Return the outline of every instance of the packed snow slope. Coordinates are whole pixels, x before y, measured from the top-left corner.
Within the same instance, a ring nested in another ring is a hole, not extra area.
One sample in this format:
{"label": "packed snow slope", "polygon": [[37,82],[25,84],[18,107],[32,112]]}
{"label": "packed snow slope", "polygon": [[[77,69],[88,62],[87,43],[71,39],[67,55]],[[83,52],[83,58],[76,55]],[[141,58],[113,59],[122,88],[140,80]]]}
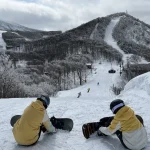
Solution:
{"label": "packed snow slope", "polygon": [[5,50],[6,48],[6,44],[3,39],[2,37],[2,33],[7,32],[5,31],[1,31],[0,29],[0,49],[1,49]]}
{"label": "packed snow slope", "polygon": [[[68,117],[73,119],[74,123],[74,127],[71,133],[59,130],[54,135],[48,134],[42,134],[37,144],[33,146],[27,147],[19,146],[15,141],[13,137],[12,131],[12,127],[10,125],[10,119],[13,115],[18,114],[22,114],[24,109],[33,101],[35,100],[35,98],[1,99],[0,100],[0,150],[92,150],[124,150],[124,149],[115,135],[106,137],[98,137],[94,134],[91,139],[86,140],[82,134],[82,124],[93,121],[98,121],[102,117],[113,115],[109,109],[110,102],[116,98],[110,89],[117,76],[117,80],[119,76],[119,66],[113,64],[113,68],[117,70],[116,74],[109,74],[108,71],[110,68],[110,64],[106,63],[101,64],[97,64],[94,66],[96,69],[90,77],[85,85],[79,87],[71,90],[59,92],[57,97],[51,97],[51,102],[49,108],[47,109],[50,117],[54,115],[56,117]],[[136,114],[140,114],[144,119],[146,129],[147,129],[149,140],[150,141],[150,124],[149,120],[150,112],[149,108],[150,104],[150,73],[148,73],[131,80],[126,86],[124,91],[118,97],[123,99],[126,103],[134,109]],[[144,150],[150,150],[150,142],[149,141],[147,148]],[[82,93],[81,97],[77,99],[78,92]],[[90,88],[90,92],[86,93],[88,88]],[[96,83],[99,82],[99,85]]]}

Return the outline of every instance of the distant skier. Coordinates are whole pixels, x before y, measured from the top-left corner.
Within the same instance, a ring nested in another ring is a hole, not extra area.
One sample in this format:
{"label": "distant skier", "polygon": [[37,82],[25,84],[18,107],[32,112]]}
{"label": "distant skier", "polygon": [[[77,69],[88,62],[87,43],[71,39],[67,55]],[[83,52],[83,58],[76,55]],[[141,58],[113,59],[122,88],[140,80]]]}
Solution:
{"label": "distant skier", "polygon": [[88,94],[90,92],[90,88],[88,88],[87,91]]}
{"label": "distant skier", "polygon": [[120,71],[120,77],[122,75],[122,71]]}
{"label": "distant skier", "polygon": [[99,85],[99,82],[96,84]]}
{"label": "distant skier", "polygon": [[40,137],[41,133],[41,131],[44,132],[46,131],[50,133],[56,132],[56,130],[54,126],[52,125],[54,120],[53,121],[49,119],[48,115],[46,110],[50,103],[50,100],[48,96],[41,95],[41,97],[37,98],[37,100],[36,101],[31,103],[24,111],[21,117],[14,125],[13,130],[13,134],[15,139],[18,144],[23,145],[33,145],[37,142]]}
{"label": "distant skier", "polygon": [[147,134],[145,128],[143,124],[143,120],[141,116],[137,115],[135,115],[133,110],[130,107],[126,106],[125,107],[124,101],[120,100],[121,99],[117,99],[113,101],[112,101],[110,105],[110,108],[115,115],[114,117],[107,117],[100,119],[99,127],[100,125],[100,127],[97,133],[99,135],[97,136],[102,136],[111,135],[115,133],[120,140],[123,146],[128,149],[135,150],[140,150],[147,146],[148,139]]}
{"label": "distant skier", "polygon": [[81,96],[81,91],[80,93],[79,91],[77,99],[78,98]]}

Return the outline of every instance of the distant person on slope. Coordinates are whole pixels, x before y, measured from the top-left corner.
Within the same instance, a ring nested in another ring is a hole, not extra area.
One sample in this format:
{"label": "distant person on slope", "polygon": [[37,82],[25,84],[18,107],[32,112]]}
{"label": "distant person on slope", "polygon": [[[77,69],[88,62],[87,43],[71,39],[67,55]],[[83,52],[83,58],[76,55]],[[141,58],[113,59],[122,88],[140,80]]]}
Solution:
{"label": "distant person on slope", "polygon": [[50,103],[50,100],[48,96],[41,95],[41,97],[37,98],[37,100],[36,101],[31,103],[24,111],[21,117],[14,125],[13,130],[13,134],[15,139],[18,144],[23,145],[32,145],[36,143],[40,137],[41,131],[45,132],[46,131],[50,133],[56,132],[56,130],[49,118],[46,110]]}
{"label": "distant person on slope", "polygon": [[88,94],[90,92],[90,88],[88,88],[87,91]]}
{"label": "distant person on slope", "polygon": [[77,99],[78,98],[81,96],[81,91],[80,93],[79,91]]}
{"label": "distant person on slope", "polygon": [[121,99],[117,99],[113,101],[112,101],[110,105],[110,108],[115,115],[114,117],[107,117],[100,119],[100,127],[97,133],[99,135],[97,136],[102,136],[111,135],[115,133],[120,140],[123,146],[128,149],[135,150],[140,150],[147,146],[148,139],[147,134],[143,123],[143,119],[139,115],[135,115],[133,110],[130,107],[126,106],[125,107],[124,101],[120,100]]}

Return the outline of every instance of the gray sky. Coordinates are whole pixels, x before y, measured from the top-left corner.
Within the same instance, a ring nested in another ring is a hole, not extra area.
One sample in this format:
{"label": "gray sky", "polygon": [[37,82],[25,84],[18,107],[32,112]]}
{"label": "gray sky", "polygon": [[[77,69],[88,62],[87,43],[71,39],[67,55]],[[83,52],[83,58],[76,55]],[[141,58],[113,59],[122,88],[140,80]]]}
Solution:
{"label": "gray sky", "polygon": [[18,23],[27,27],[43,30],[60,30],[64,31],[78,26],[82,24],[98,17],[102,17],[110,14],[120,12],[124,12],[127,10],[129,14],[149,24],[150,24],[150,0],[0,0],[0,20]]}

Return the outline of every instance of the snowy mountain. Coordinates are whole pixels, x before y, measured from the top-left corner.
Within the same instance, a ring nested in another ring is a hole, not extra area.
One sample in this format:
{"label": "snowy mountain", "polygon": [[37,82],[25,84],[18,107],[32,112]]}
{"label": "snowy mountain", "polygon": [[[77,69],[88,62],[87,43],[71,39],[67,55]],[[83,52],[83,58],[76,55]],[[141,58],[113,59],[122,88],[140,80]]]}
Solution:
{"label": "snowy mountain", "polygon": [[[139,45],[142,45],[147,47],[150,48],[150,42],[149,44],[150,38],[150,25],[146,24],[143,22],[129,15],[125,15],[121,17],[120,21],[116,27],[115,28],[114,32],[114,36],[117,40],[118,38],[123,39],[124,37],[124,40],[129,41],[131,41]],[[118,32],[118,34],[115,34],[115,32]]]}
{"label": "snowy mountain", "polygon": [[[76,53],[93,53],[91,49],[99,49],[99,51],[103,51],[105,53],[109,53],[109,54],[112,58],[110,59],[121,59],[121,55],[125,53],[126,54],[132,54],[137,55],[143,57],[148,61],[150,60],[150,49],[149,45],[150,33],[150,26],[143,22],[125,13],[116,13],[118,14],[113,14],[105,17],[97,18],[68,31],[45,38],[41,38],[37,40],[31,41],[33,42],[29,41],[26,40],[28,46],[24,48],[31,52],[42,51],[42,55],[45,55],[46,58],[51,56],[46,53],[52,54],[54,49],[55,49],[54,57],[60,57],[61,52],[62,50],[65,54],[62,59],[69,53],[72,53],[73,49],[74,46],[76,50]],[[112,35],[113,39],[117,42],[117,47],[119,48],[113,47],[112,48],[111,42],[109,45],[105,40],[105,33],[112,20],[116,19],[119,18],[114,26],[113,30],[112,31]],[[13,47],[18,47],[20,46],[15,43],[11,43],[11,45],[8,40],[8,45],[10,45]],[[82,50],[81,52],[81,48],[82,46]],[[118,48],[122,50],[118,50],[118,49]],[[36,43],[38,42],[39,44]]]}
{"label": "snowy mountain", "polygon": [[[58,46],[65,42],[69,45],[73,45],[71,42],[72,40],[77,41],[82,41],[86,46],[88,42],[89,43],[97,42],[100,46],[104,48],[107,46],[108,47],[104,50],[107,51],[112,50],[112,48],[105,44],[104,40],[105,36],[105,32],[107,27],[113,18],[120,18],[115,27],[112,33],[113,37],[117,42],[118,46],[124,51],[124,53],[139,55],[149,60],[150,59],[148,55],[146,54],[150,52],[150,25],[147,24],[139,20],[128,14],[124,13],[117,13],[105,17],[97,18],[79,26],[73,29],[69,30],[64,33],[58,32],[60,31],[55,31],[47,33],[42,32],[32,29],[16,24],[7,23],[2,21],[0,21],[0,30],[7,31],[12,31],[17,32],[16,34],[12,33],[8,33],[7,35],[3,36],[7,44],[8,48],[11,47],[18,47],[22,45],[24,43],[29,42],[31,45],[31,52],[33,49],[32,50],[33,45],[35,45],[38,52],[39,47],[41,47],[36,44],[37,40],[46,47],[53,47],[57,45],[53,43],[57,43]],[[70,50],[69,46],[66,47]],[[57,35],[55,36],[50,36],[52,35]],[[23,40],[21,39],[25,36]],[[28,48],[30,49],[29,45]],[[38,34],[35,33],[38,32]],[[97,48],[97,43],[96,46]]]}
{"label": "snowy mountain", "polygon": [[18,24],[14,23],[5,22],[0,20],[0,31],[2,31],[6,31],[4,32],[3,33],[2,35],[2,32],[1,33],[0,32],[1,36],[5,42],[5,48],[3,49],[9,49],[14,47],[18,47],[23,44],[24,44],[28,41],[30,42],[34,40],[43,39],[57,34],[61,34],[61,31],[43,31],[29,28]]}
{"label": "snowy mountain", "polygon": [[[1,109],[0,118],[0,127],[1,131],[0,138],[0,149],[5,150],[35,150],[39,149],[44,150],[50,149],[61,150],[100,150],[125,150],[115,135],[110,136],[106,137],[97,137],[95,133],[93,136],[87,140],[83,137],[82,130],[82,125],[90,121],[98,121],[101,117],[110,116],[113,114],[109,109],[109,105],[111,101],[117,98],[121,98],[125,101],[126,105],[130,106],[135,112],[137,114],[142,116],[144,120],[144,124],[146,128],[148,135],[148,144],[145,150],[150,150],[150,124],[149,119],[150,113],[149,109],[150,103],[150,91],[149,87],[150,81],[150,73],[144,74],[133,79],[125,86],[125,90],[119,95],[117,97],[111,92],[110,88],[115,81],[114,79],[118,79],[119,75],[119,71],[116,72],[116,74],[108,74],[108,70],[110,67],[110,63],[106,63],[100,64],[94,64],[94,68],[97,70],[97,74],[93,73],[89,78],[88,82],[84,85],[77,88],[71,90],[63,91],[59,92],[56,97],[51,97],[51,102],[49,108],[47,109],[50,117],[54,115],[57,117],[69,117],[73,119],[74,123],[74,128],[70,133],[62,131],[58,131],[58,132],[52,135],[44,134],[42,133],[38,143],[36,145],[28,147],[19,146],[15,141],[12,132],[12,128],[10,125],[10,118],[14,115],[18,114],[22,114],[24,109],[33,101],[37,98],[26,98],[0,99],[0,111]],[[113,63],[114,69],[118,70],[119,66]],[[78,91],[82,93],[81,97],[77,98]],[[90,92],[86,93],[88,88],[90,88]],[[97,82],[101,83],[97,86]]]}
{"label": "snowy mountain", "polygon": [[119,47],[127,54],[132,54],[139,55],[147,59],[148,60],[150,60],[150,40],[150,25],[147,24],[127,14],[125,15],[121,15],[120,18],[119,22],[117,24],[114,29],[113,34],[114,39],[116,40]]}
{"label": "snowy mountain", "polygon": [[5,31],[27,31],[32,32],[39,31],[34,29],[28,28],[26,27],[15,23],[11,23],[5,22],[0,20],[0,30]]}
{"label": "snowy mountain", "polygon": [[7,49],[19,47],[21,46],[19,45],[23,46],[21,45],[26,44],[26,42],[31,42],[36,40],[36,41],[40,39],[44,39],[58,34],[61,34],[61,31],[8,31],[4,33],[3,34],[2,36],[3,38],[6,43],[6,47]]}

